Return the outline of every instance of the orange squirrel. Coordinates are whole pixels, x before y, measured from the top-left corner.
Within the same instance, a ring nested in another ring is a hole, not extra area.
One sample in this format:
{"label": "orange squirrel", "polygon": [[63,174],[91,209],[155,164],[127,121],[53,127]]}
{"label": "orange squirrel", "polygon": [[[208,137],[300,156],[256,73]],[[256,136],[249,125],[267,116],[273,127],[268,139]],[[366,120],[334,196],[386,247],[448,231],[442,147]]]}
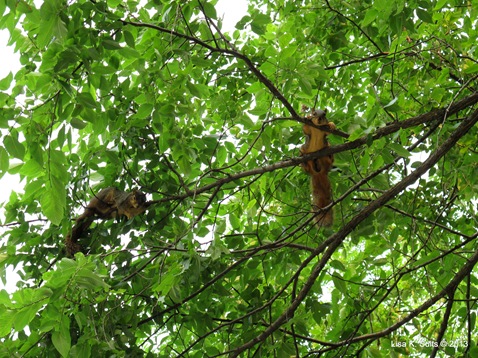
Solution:
{"label": "orange squirrel", "polygon": [[[328,177],[328,173],[332,167],[333,161],[333,155],[328,155],[320,158],[310,160],[301,164],[304,171],[311,175],[312,210],[315,214],[315,221],[318,226],[331,226],[333,223],[333,212],[330,208],[324,212],[321,209],[332,203],[332,193],[330,181]],[[314,152],[330,146],[326,136],[330,133],[312,126],[304,123],[303,130],[306,137],[306,143],[300,149],[300,155],[303,155]],[[331,130],[337,129],[335,124],[326,120],[326,111],[320,110],[312,110],[310,115],[305,117],[315,125],[328,125]]]}
{"label": "orange squirrel", "polygon": [[77,218],[70,234],[66,237],[65,242],[66,250],[69,257],[82,250],[82,248],[78,241],[81,236],[89,227],[94,220],[98,218],[106,220],[124,216],[129,219],[143,213],[151,203],[146,201],[146,195],[137,189],[130,192],[125,192],[113,187],[108,187],[96,193],[87,206],[82,214]]}

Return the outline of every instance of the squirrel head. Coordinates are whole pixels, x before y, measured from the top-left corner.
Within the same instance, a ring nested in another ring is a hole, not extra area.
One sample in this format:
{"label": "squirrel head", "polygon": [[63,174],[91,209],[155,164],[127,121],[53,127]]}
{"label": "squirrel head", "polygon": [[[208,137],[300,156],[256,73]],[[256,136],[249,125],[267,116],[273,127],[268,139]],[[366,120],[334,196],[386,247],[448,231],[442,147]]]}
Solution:
{"label": "squirrel head", "polygon": [[326,110],[316,109],[311,111],[311,117],[315,117],[319,119],[325,119],[326,117],[327,112]]}
{"label": "squirrel head", "polygon": [[135,189],[132,192],[133,196],[133,200],[135,205],[135,207],[139,207],[144,206],[144,205],[146,202],[146,194],[145,194],[139,190]]}
{"label": "squirrel head", "polygon": [[326,110],[314,109],[313,109],[307,117],[308,119],[312,121],[315,125],[328,124],[328,121],[326,117],[327,112]]}

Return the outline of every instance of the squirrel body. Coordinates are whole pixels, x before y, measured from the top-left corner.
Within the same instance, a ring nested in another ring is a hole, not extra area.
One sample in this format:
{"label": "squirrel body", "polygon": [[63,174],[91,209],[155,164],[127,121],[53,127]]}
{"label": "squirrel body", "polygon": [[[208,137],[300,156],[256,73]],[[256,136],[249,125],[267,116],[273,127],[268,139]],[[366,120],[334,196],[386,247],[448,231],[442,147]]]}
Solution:
{"label": "squirrel body", "polygon": [[147,208],[143,205],[146,203],[146,195],[140,191],[135,189],[131,192],[125,192],[113,187],[110,187],[103,189],[94,196],[86,207],[84,212],[77,220],[77,221],[87,217],[96,216],[103,219],[111,219],[123,216],[125,216],[129,219],[144,212]]}
{"label": "squirrel body", "polygon": [[129,219],[141,214],[147,209],[148,205],[145,194],[138,190],[134,190],[130,192],[125,192],[113,187],[108,187],[98,192],[91,200],[81,215],[77,219],[70,233],[66,238],[65,242],[67,255],[71,257],[82,249],[80,244],[78,244],[78,240],[96,218],[105,220],[112,219],[124,216]]}
{"label": "squirrel body", "polygon": [[[322,211],[320,210],[332,203],[332,191],[330,181],[328,177],[328,173],[331,169],[333,164],[333,155],[329,155],[304,162],[301,166],[311,177],[310,184],[311,182],[312,203],[313,207],[312,210],[315,214],[315,221],[318,226],[331,226],[333,223],[333,213],[332,209]],[[330,146],[327,137],[329,132],[304,123],[303,130],[306,137],[306,143],[300,149],[300,155],[309,154]],[[336,127],[334,123],[328,121],[326,117],[326,111],[320,110],[314,110],[306,118],[310,120],[314,125],[328,125],[331,130],[334,130]]]}

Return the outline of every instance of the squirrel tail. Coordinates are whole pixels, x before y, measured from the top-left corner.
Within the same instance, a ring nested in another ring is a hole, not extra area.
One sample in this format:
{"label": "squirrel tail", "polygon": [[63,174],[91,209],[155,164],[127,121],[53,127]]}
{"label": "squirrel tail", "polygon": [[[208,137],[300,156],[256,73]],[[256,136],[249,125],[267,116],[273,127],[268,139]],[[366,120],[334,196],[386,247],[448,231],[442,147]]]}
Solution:
{"label": "squirrel tail", "polygon": [[77,242],[82,235],[90,226],[94,219],[93,215],[88,216],[83,213],[77,220],[71,231],[67,236],[65,240],[65,245],[66,249],[67,257],[73,257],[75,253],[82,251],[82,246]]}
{"label": "squirrel tail", "polygon": [[312,206],[313,206],[312,210],[315,216],[314,218],[316,223],[318,227],[326,226],[327,228],[333,224],[333,209],[323,210],[321,209],[325,207],[332,203],[332,193],[330,181],[328,177],[327,172],[323,170],[323,171],[315,173],[311,175]]}

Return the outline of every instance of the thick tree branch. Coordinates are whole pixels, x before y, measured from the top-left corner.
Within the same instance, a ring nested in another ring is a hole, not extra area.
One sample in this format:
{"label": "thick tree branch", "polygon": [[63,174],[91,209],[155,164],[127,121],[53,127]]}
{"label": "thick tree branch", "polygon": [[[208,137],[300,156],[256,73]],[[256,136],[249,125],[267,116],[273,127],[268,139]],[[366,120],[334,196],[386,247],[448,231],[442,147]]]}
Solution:
{"label": "thick tree branch", "polygon": [[[284,323],[289,319],[294,316],[295,311],[306,297],[324,267],[338,247],[339,247],[347,235],[351,233],[361,222],[417,180],[440,160],[458,141],[463,136],[478,122],[478,109],[462,122],[458,127],[442,145],[426,160],[413,172],[363,209],[337,232],[326,240],[329,246],[313,269],[310,275],[292,303],[271,325],[258,336],[246,343],[238,347],[231,352],[231,357],[236,357],[241,353],[259,343],[262,342],[274,332]],[[430,307],[437,301],[446,295],[451,294],[456,287],[470,272],[478,260],[478,250],[449,284],[445,288],[442,292],[426,302],[417,309],[412,312],[407,321],[402,320],[398,326],[394,325],[389,328],[387,332],[391,332],[407,322],[421,312]]]}
{"label": "thick tree branch", "polygon": [[438,338],[437,336],[436,341],[437,345],[434,348],[431,355],[429,356],[432,358],[436,357],[438,351],[441,346],[440,344],[442,341],[445,333],[448,326],[449,321],[454,302],[454,294],[456,290],[456,286],[450,290],[452,291],[449,295],[449,296],[445,312],[443,318],[441,322],[440,329],[438,333]]}
{"label": "thick tree branch", "polygon": [[[276,117],[272,119],[264,122],[265,123],[269,123],[278,120],[292,120],[323,130],[335,135],[345,138],[349,138],[350,136],[349,134],[338,129],[332,129],[329,125],[325,124],[322,124],[318,125],[313,123],[312,120],[305,118],[280,117],[279,117]],[[331,120],[333,121],[333,117]]]}

